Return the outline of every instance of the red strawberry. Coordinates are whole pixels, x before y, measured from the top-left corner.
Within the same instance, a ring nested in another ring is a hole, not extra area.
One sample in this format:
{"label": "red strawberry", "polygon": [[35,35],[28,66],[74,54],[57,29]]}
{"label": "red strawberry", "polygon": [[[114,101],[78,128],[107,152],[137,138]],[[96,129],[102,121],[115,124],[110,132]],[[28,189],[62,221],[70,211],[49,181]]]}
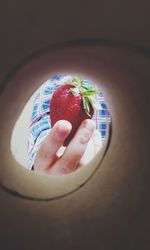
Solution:
{"label": "red strawberry", "polygon": [[70,141],[73,137],[76,131],[84,119],[91,119],[94,113],[94,108],[98,108],[96,104],[95,97],[98,92],[96,88],[95,87],[91,85],[87,85],[82,81],[78,78],[76,76],[72,82],[59,86],[58,88],[54,93],[51,99],[50,106],[50,115],[52,128],[57,121],[61,120],[65,120],[69,121],[72,125],[72,129],[69,135],[65,141],[64,146],[67,146]]}

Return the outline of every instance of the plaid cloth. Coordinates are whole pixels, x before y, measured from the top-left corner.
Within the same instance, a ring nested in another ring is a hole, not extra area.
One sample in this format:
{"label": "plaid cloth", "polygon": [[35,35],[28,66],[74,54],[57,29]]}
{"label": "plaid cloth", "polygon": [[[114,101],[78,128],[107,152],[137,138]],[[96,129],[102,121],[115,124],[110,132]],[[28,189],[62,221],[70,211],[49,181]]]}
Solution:
{"label": "plaid cloth", "polygon": [[[42,142],[48,133],[51,128],[50,115],[49,116],[50,108],[50,101],[53,93],[59,86],[65,82],[70,82],[73,78],[73,76],[63,75],[58,75],[53,77],[47,81],[43,84],[41,86],[36,92],[35,95],[35,99],[34,99],[32,112],[31,119],[28,132],[29,132],[28,143],[27,154],[28,152],[28,169],[30,169],[31,170],[34,164],[35,157],[38,150]],[[97,129],[101,132],[102,141],[104,141],[106,134],[108,125],[110,124],[111,119],[105,102],[102,93],[101,93],[97,96],[100,107],[100,108],[97,112],[96,110],[92,119],[95,121]],[[92,84],[95,85],[95,84],[88,80],[84,80],[84,83],[88,84]]]}

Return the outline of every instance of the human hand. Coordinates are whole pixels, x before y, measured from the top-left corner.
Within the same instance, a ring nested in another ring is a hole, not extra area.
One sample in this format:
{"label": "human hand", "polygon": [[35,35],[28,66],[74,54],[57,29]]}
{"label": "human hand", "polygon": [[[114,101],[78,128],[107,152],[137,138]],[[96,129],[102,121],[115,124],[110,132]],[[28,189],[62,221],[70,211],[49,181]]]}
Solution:
{"label": "human hand", "polygon": [[35,160],[34,166],[34,170],[39,173],[46,175],[59,175],[73,172],[78,168],[88,163],[94,156],[97,153],[101,146],[100,134],[98,130],[95,129],[95,124],[91,119],[87,119],[82,122],[74,137],[66,148],[62,147],[65,140],[69,134],[71,130],[71,125],[68,121],[62,120],[57,122],[44,140],[40,148],[37,153]]}

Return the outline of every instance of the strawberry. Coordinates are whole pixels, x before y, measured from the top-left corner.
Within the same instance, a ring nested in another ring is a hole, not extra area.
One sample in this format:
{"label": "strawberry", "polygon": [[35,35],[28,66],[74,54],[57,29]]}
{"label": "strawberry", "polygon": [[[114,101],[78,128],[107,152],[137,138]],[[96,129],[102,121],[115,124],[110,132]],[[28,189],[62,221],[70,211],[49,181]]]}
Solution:
{"label": "strawberry", "polygon": [[90,119],[92,118],[94,113],[94,109],[98,109],[98,106],[96,102],[96,98],[95,98],[98,92],[98,91],[94,86],[90,85],[86,85],[79,77],[75,77],[71,82],[60,85],[54,93],[53,93],[50,104],[50,116],[52,128],[56,122],[60,120],[65,120],[69,121],[72,125],[72,129],[69,135],[65,141],[63,146],[67,146],[74,135],[76,131],[84,119]]}

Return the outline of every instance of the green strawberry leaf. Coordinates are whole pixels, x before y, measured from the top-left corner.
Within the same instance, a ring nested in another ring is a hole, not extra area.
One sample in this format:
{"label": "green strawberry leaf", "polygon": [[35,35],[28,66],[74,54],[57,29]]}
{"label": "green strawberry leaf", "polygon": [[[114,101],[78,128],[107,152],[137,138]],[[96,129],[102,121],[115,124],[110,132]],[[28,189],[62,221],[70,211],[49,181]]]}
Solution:
{"label": "green strawberry leaf", "polygon": [[82,82],[80,77],[76,76],[75,76],[72,81],[80,85],[81,85],[81,81]]}
{"label": "green strawberry leaf", "polygon": [[96,100],[96,97],[100,92],[101,91],[94,86],[89,84],[85,84],[85,82],[81,80],[81,78],[77,76],[75,77],[74,77],[72,81],[72,86],[73,84],[74,88],[71,88],[70,91],[73,95],[81,95],[83,100],[83,106],[86,114],[90,117],[91,117],[90,112],[90,104],[92,105],[93,109],[99,110],[100,107],[99,106],[98,100]]}
{"label": "green strawberry leaf", "polygon": [[89,85],[86,85],[82,83],[82,88],[86,89],[84,90],[89,90]]}
{"label": "green strawberry leaf", "polygon": [[79,88],[75,87],[76,88],[71,88],[70,91],[73,95],[79,95],[80,93],[80,92]]}
{"label": "green strawberry leaf", "polygon": [[87,91],[86,91],[83,93],[85,97],[86,96],[92,96],[97,94],[98,93],[94,90],[89,90]]}
{"label": "green strawberry leaf", "polygon": [[89,84],[82,83],[82,86],[86,89],[93,89],[95,87]]}
{"label": "green strawberry leaf", "polygon": [[83,106],[86,113],[89,117],[91,117],[90,112],[89,114],[90,110],[89,105],[89,100],[85,97],[83,95]]}
{"label": "green strawberry leaf", "polygon": [[99,110],[100,109],[99,104],[95,97],[93,96],[88,96],[88,99],[91,104],[93,108],[94,109]]}

